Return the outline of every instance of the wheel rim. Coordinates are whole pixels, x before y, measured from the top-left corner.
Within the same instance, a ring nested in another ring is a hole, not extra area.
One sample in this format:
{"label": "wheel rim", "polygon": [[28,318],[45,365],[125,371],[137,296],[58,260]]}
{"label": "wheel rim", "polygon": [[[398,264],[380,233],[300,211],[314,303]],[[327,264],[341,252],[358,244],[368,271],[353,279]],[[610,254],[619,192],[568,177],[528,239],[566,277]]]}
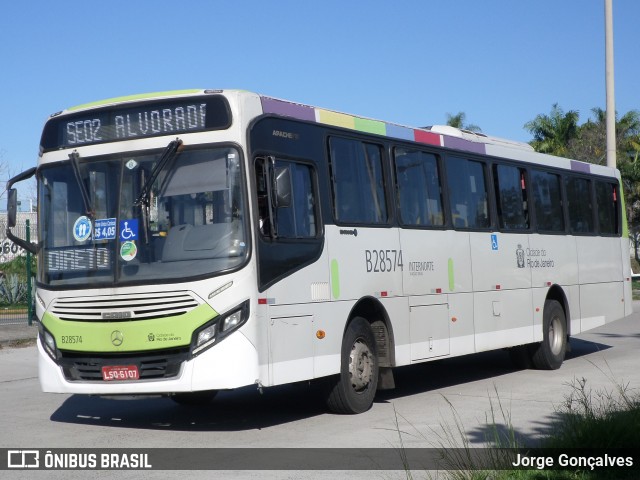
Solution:
{"label": "wheel rim", "polygon": [[563,338],[563,330],[562,321],[559,316],[554,316],[551,320],[549,327],[549,344],[551,351],[554,355],[558,355],[562,352]]}
{"label": "wheel rim", "polygon": [[367,389],[372,380],[373,364],[373,355],[367,344],[361,339],[357,339],[353,344],[350,355],[349,371],[352,387],[357,393]]}

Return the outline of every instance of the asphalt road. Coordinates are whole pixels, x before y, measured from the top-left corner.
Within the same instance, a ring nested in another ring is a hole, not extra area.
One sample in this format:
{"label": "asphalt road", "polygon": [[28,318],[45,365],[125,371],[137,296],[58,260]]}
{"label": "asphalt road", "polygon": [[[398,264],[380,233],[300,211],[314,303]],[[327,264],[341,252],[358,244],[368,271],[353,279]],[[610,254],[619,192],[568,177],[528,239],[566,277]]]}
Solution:
{"label": "asphalt road", "polygon": [[[561,369],[556,371],[517,370],[512,365],[506,352],[497,351],[400,368],[395,371],[396,390],[379,393],[372,409],[362,415],[342,416],[327,413],[315,388],[305,383],[267,389],[262,394],[253,387],[220,393],[210,408],[180,407],[167,398],[115,399],[41,393],[37,377],[36,347],[32,346],[0,349],[0,448],[146,448],[223,447],[246,448],[279,447],[397,448],[450,446],[446,431],[462,446],[460,430],[474,446],[484,446],[494,431],[489,423],[496,423],[499,430],[504,431],[509,422],[521,443],[533,446],[553,428],[558,408],[570,393],[577,380],[585,378],[588,389],[614,392],[619,384],[634,392],[639,388],[638,350],[640,346],[640,303],[636,302],[634,315],[573,338],[572,349]],[[255,471],[216,472],[215,477],[204,471],[186,472],[191,478],[343,478],[339,472],[294,471],[259,472]],[[186,473],[153,471],[141,472],[98,471],[90,474],[97,478],[179,478]],[[87,478],[87,472],[10,472],[0,472],[3,478]],[[403,472],[372,472],[349,472],[349,478],[406,478]]]}

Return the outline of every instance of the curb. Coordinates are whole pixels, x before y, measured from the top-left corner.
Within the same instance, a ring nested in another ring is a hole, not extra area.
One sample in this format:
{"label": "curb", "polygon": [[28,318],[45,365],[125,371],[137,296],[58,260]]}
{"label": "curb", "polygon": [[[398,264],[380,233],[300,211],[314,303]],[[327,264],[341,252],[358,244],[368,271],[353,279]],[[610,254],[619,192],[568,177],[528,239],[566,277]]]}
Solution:
{"label": "curb", "polygon": [[35,321],[31,327],[26,324],[0,324],[0,349],[7,348],[25,347],[35,345],[38,332],[38,325]]}

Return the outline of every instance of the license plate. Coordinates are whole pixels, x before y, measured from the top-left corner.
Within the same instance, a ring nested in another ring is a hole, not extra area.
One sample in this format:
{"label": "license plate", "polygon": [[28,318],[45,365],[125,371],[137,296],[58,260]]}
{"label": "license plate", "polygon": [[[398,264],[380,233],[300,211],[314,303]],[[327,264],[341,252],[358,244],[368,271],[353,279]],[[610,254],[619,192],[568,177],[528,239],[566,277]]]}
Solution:
{"label": "license plate", "polygon": [[106,366],[102,367],[102,375],[104,381],[114,381],[131,380],[135,380],[139,379],[139,371],[137,365],[129,365],[127,366]]}

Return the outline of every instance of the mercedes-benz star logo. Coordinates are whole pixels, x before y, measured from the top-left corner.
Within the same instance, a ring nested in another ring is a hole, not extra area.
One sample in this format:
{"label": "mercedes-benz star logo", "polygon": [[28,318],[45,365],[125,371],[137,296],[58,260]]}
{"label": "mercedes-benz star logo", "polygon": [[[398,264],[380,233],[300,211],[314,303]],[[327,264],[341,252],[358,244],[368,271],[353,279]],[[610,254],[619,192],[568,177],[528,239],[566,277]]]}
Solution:
{"label": "mercedes-benz star logo", "polygon": [[117,347],[123,344],[124,336],[122,332],[118,330],[116,330],[111,333],[111,341],[113,345]]}

